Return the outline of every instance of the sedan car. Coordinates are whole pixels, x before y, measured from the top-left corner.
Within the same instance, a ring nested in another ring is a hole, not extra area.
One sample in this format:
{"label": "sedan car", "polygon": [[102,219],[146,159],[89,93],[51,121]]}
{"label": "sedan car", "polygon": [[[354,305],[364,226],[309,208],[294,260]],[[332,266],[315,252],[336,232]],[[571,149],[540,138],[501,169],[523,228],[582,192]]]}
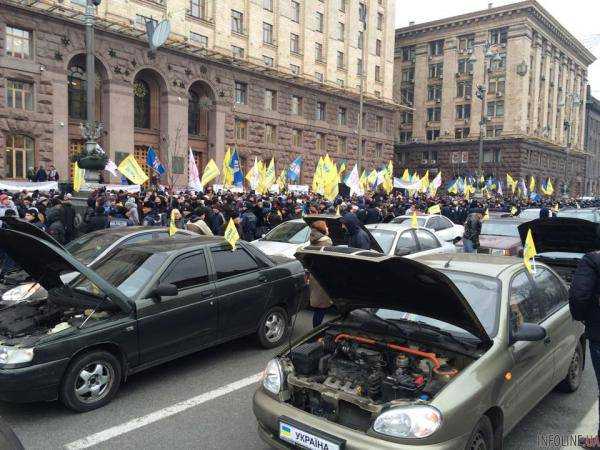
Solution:
{"label": "sedan car", "polygon": [[282,255],[293,259],[295,252],[304,246],[308,245],[309,241],[310,230],[304,219],[295,219],[281,223],[260,238],[250,242],[255,246],[268,255]]}
{"label": "sedan car", "polygon": [[[454,224],[451,220],[446,217],[441,215],[434,214],[432,215],[417,215],[417,220],[419,228],[427,228],[433,230],[439,238],[441,240],[449,242],[462,238],[464,232],[464,228],[462,225]],[[411,227],[412,215],[403,215],[392,219],[391,223],[402,223],[407,227]]]}
{"label": "sedan car", "polygon": [[569,313],[567,286],[551,268],[539,263],[534,274],[529,273],[520,259],[477,254],[431,255],[413,260],[372,254],[354,255],[307,246],[297,256],[330,296],[340,313],[339,317],[313,330],[269,362],[252,404],[260,437],[273,448],[342,449],[486,449],[500,448],[504,437],[531,409],[555,387],[567,392],[576,391],[581,384],[585,346],[584,330],[581,323],[573,321]]}
{"label": "sedan car", "polygon": [[[196,237],[185,239],[165,239],[119,247],[88,267],[65,250],[44,240],[14,230],[0,230],[0,245],[14,261],[48,292],[47,299],[21,302],[0,311],[0,400],[17,402],[60,399],[69,408],[82,412],[98,408],[109,402],[129,375],[187,354],[242,336],[254,334],[263,347],[270,348],[280,345],[288,334],[290,318],[297,310],[299,301],[307,287],[305,272],[299,261],[285,258],[269,258],[251,245],[239,241],[235,249],[221,237]],[[78,272],[77,277],[66,283],[60,276],[66,272]]]}
{"label": "sedan car", "polygon": [[407,256],[416,257],[429,254],[442,253],[454,253],[458,250],[453,244],[440,240],[436,234],[429,230],[421,228],[417,229],[407,228],[402,224],[392,223],[383,223],[381,224],[372,224],[366,225],[366,228],[379,244],[382,249],[384,254],[392,256]]}
{"label": "sedan car", "polygon": [[586,220],[597,223],[600,223],[600,210],[596,208],[567,208],[561,209],[558,213],[558,217],[565,218],[574,218]]}
{"label": "sedan car", "polygon": [[513,256],[517,256],[522,248],[518,227],[522,223],[527,220],[522,218],[510,218],[491,218],[483,221],[482,226],[481,233],[479,237],[480,243],[478,250],[479,253],[487,253],[495,255]]}

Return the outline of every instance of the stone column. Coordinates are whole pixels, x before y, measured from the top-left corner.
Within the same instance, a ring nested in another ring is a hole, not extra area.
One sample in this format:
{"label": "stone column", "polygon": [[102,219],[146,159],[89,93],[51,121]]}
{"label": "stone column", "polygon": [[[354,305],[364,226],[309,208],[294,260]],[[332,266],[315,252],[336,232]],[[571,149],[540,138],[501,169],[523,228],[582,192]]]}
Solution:
{"label": "stone column", "polygon": [[221,167],[225,152],[225,137],[226,115],[230,110],[230,106],[223,104],[216,104],[211,112],[209,122],[210,120],[211,126],[209,131],[208,148],[208,159],[213,158],[219,167]]}
{"label": "stone column", "polygon": [[549,136],[552,141],[556,141],[557,123],[556,125],[557,117],[557,111],[558,89],[558,79],[560,67],[560,56],[558,50],[555,50],[554,54],[552,55],[553,59],[552,61],[554,69],[552,79],[549,80],[550,88],[550,99],[552,111],[551,109],[550,114],[550,123],[548,124],[550,127],[550,134]]}
{"label": "stone column", "polygon": [[416,46],[415,76],[414,93],[414,104],[415,112],[413,120],[413,138],[423,141],[426,141],[426,108],[424,107],[427,96],[428,70],[428,48],[426,42]]}
{"label": "stone column", "polygon": [[[134,110],[133,87],[130,82],[115,79],[108,82],[107,91],[107,107],[103,119],[105,124],[106,138],[106,146],[105,151],[109,152],[109,157],[116,162],[116,152],[133,153],[134,147]],[[118,182],[121,180],[110,175],[111,182]]]}
{"label": "stone column", "polygon": [[476,61],[474,62],[472,83],[473,91],[471,107],[470,137],[477,138],[479,137],[482,101],[475,95],[478,86],[484,84],[484,66],[485,64],[484,45],[488,37],[488,31],[477,32],[475,39],[475,46],[473,50],[473,56]]}
{"label": "stone column", "polygon": [[540,78],[541,68],[542,46],[541,38],[537,35],[535,35],[533,45],[533,63],[529,73],[532,82],[531,99],[531,109],[532,107],[530,126],[531,133],[535,133],[538,129],[540,93]]}
{"label": "stone column", "polygon": [[[455,75],[458,71],[458,56],[457,51],[458,43],[457,38],[450,38],[445,40],[444,49],[443,70],[444,76],[442,86],[442,102],[440,135],[441,139],[454,138],[455,109],[456,87],[456,79]],[[466,59],[470,55],[464,55]]]}
{"label": "stone column", "polygon": [[579,145],[580,149],[584,147],[585,140],[586,108],[585,106],[587,101],[587,77],[586,70],[582,68],[581,77],[581,85],[580,94],[581,102],[579,122],[583,126],[580,126],[578,138]]}
{"label": "stone column", "polygon": [[568,79],[568,64],[566,59],[563,55],[560,65],[561,75],[559,83],[557,87],[559,90],[557,106],[558,109],[558,103],[562,102],[565,103],[558,111],[558,121],[556,141],[561,146],[565,144],[565,133],[564,126],[566,106],[565,95],[568,91],[567,85]]}
{"label": "stone column", "polygon": [[[188,130],[187,126],[188,112],[188,107],[187,96],[179,92],[169,92],[163,99],[161,106],[161,158],[164,165],[171,169],[173,165],[172,158],[176,156],[185,158],[187,154],[188,144]],[[184,174],[173,174],[173,185],[179,188],[187,186],[187,181],[184,170]]]}
{"label": "stone column", "polygon": [[47,72],[45,76],[51,80],[52,86],[52,102],[53,120],[52,124],[53,130],[53,162],[56,169],[59,173],[59,179],[65,181],[69,181],[69,153],[68,124],[68,88],[66,75],[52,72]]}
{"label": "stone column", "polygon": [[526,25],[518,24],[510,27],[508,31],[508,38],[506,52],[506,91],[507,95],[504,100],[505,114],[503,127],[506,134],[520,135],[526,133],[527,125],[527,105],[529,98],[529,78],[518,73],[518,67],[522,64],[529,64],[531,52],[531,31]]}
{"label": "stone column", "polygon": [[541,132],[545,134],[545,129],[548,124],[548,112],[550,68],[553,63],[552,57],[552,53],[546,44],[542,51],[545,61],[541,71],[540,86],[540,94],[539,96],[541,104],[541,108],[540,112],[542,116],[540,121],[541,127]]}

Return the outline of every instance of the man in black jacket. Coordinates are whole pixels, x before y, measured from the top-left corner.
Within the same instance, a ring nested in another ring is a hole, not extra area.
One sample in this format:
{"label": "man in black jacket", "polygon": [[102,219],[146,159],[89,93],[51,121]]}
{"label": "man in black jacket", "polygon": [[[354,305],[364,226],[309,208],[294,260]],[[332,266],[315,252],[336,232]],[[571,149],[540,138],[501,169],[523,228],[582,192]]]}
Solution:
{"label": "man in black jacket", "polygon": [[[600,251],[595,251],[586,254],[580,261],[572,279],[569,295],[569,304],[572,317],[576,320],[581,321],[585,324],[585,331],[588,342],[590,355],[597,380],[600,386]],[[600,448],[600,424],[596,436],[584,439],[579,444],[585,448]]]}

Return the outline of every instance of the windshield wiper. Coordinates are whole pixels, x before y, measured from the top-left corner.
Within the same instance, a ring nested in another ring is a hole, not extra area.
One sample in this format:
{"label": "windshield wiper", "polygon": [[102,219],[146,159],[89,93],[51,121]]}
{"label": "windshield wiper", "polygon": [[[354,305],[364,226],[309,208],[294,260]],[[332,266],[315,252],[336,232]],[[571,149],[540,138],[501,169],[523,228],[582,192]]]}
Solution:
{"label": "windshield wiper", "polygon": [[426,330],[434,331],[434,332],[447,338],[453,342],[459,345],[466,350],[470,350],[472,348],[466,343],[458,338],[448,331],[434,325],[432,325],[422,321],[416,321],[405,319],[392,319],[396,321],[401,321],[405,323],[415,325],[419,332],[427,334]]}
{"label": "windshield wiper", "polygon": [[375,310],[364,308],[359,311],[367,313],[370,319],[373,319],[378,322],[385,325],[385,326],[390,327],[397,331],[399,335],[406,338],[408,336],[406,331],[396,323],[389,321],[377,315]]}

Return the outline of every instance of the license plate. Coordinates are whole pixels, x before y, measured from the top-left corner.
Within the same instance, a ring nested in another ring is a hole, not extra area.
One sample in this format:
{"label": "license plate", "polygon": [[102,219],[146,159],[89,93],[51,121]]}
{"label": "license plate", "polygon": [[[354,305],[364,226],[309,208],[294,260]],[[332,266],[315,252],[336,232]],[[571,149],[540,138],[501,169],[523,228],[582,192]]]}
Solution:
{"label": "license plate", "polygon": [[309,427],[296,424],[295,421],[285,418],[279,422],[279,435],[280,439],[305,449],[314,450],[344,450],[344,441],[325,434],[313,429],[307,430]]}

